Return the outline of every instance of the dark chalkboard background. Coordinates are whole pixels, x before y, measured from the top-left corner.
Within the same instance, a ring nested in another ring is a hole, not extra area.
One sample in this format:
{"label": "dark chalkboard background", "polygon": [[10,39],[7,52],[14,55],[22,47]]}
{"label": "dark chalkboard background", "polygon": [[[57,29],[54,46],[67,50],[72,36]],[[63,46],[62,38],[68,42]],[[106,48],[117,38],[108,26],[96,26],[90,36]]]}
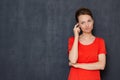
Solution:
{"label": "dark chalkboard background", "polygon": [[120,80],[119,71],[120,73],[120,63],[119,65],[120,57],[120,35],[119,37],[120,31],[120,1],[118,0],[0,0],[0,80],[67,80],[68,73],[69,73],[67,49],[67,45],[68,37],[72,36],[73,34],[72,29],[75,23],[74,12],[80,7],[87,7],[91,9],[95,18],[94,33],[97,36],[104,38],[106,42],[107,52],[107,65],[104,71],[101,71],[102,80]]}

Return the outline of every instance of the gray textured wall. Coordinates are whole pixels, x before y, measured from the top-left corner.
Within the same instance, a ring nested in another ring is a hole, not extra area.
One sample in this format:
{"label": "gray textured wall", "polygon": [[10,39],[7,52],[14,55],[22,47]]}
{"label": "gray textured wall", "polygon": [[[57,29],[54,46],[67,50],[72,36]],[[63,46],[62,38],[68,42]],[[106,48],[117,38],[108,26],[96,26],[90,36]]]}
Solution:
{"label": "gray textured wall", "polygon": [[75,23],[74,12],[80,7],[87,7],[91,9],[95,18],[95,28],[94,32],[96,36],[102,37],[105,39],[107,48],[107,65],[105,71],[101,71],[102,79],[103,80],[120,80],[119,71],[120,73],[120,63],[119,65],[120,57],[120,35],[119,37],[120,31],[120,1],[118,0],[0,0],[0,80],[67,80],[68,73],[69,71],[67,53],[67,43],[68,37],[73,35],[72,30],[73,27]]}

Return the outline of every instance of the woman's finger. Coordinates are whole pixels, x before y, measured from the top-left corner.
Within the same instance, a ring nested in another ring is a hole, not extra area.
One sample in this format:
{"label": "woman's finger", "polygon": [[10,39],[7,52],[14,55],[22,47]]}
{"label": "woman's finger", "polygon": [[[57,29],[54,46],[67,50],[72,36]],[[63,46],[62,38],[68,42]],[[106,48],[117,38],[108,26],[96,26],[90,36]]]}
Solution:
{"label": "woman's finger", "polygon": [[75,26],[75,28],[77,28],[79,24],[77,23]]}

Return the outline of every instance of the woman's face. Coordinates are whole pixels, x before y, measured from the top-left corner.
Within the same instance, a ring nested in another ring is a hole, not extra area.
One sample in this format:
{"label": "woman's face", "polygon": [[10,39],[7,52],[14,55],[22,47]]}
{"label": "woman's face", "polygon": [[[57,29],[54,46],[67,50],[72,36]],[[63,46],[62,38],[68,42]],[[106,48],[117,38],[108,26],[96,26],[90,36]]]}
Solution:
{"label": "woman's face", "polygon": [[78,18],[78,22],[79,26],[81,29],[83,33],[91,33],[93,28],[94,21],[90,15],[80,15]]}

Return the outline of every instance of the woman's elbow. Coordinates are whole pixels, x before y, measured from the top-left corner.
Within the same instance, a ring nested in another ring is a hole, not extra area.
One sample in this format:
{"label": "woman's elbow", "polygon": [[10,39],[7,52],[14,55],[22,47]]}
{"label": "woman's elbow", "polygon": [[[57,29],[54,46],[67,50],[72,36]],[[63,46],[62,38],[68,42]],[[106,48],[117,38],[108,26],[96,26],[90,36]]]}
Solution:
{"label": "woman's elbow", "polygon": [[77,63],[77,58],[73,57],[70,57],[69,55],[69,61],[72,63]]}
{"label": "woman's elbow", "polygon": [[101,65],[100,70],[104,70],[105,69],[105,65]]}
{"label": "woman's elbow", "polygon": [[77,63],[77,56],[69,56],[69,61],[72,63]]}
{"label": "woman's elbow", "polygon": [[77,63],[77,59],[68,58],[70,59],[68,60],[72,63]]}
{"label": "woman's elbow", "polygon": [[104,70],[105,68],[106,67],[101,67],[100,70]]}

